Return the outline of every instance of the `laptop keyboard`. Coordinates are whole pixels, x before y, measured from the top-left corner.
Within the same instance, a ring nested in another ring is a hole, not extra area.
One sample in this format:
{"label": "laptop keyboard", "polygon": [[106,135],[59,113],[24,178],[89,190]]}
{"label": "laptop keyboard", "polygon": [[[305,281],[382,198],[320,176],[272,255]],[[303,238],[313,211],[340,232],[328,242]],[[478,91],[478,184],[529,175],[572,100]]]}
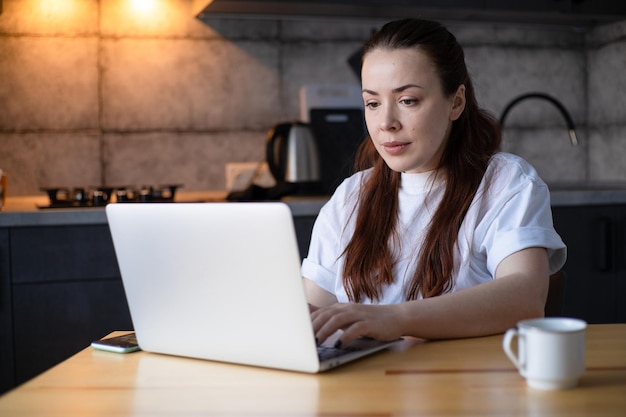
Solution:
{"label": "laptop keyboard", "polygon": [[317,346],[318,355],[320,360],[322,361],[330,359],[353,352],[360,349],[356,348],[337,348],[330,346],[322,346]]}

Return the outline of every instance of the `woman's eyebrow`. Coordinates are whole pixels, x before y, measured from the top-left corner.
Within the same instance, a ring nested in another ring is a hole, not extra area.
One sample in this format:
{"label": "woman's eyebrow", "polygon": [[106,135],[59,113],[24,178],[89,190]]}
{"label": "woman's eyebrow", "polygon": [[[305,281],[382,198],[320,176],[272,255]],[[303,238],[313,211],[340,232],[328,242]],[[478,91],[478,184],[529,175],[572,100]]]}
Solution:
{"label": "woman's eyebrow", "polygon": [[[393,89],[392,92],[396,93],[404,91],[410,88],[417,88],[422,89],[423,87],[417,84],[407,84]],[[372,90],[367,89],[363,89],[361,93],[366,93],[372,95],[378,95],[378,93]]]}
{"label": "woman's eyebrow", "polygon": [[423,87],[417,84],[408,84],[401,86],[394,89],[393,88],[393,92],[401,92],[406,90],[410,88],[417,88],[422,89]]}

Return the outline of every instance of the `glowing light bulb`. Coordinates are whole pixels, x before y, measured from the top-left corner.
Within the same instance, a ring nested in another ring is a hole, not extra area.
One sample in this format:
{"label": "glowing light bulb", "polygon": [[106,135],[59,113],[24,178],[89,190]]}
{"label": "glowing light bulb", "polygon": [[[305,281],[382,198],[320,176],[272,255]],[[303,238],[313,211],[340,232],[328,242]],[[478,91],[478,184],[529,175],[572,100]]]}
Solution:
{"label": "glowing light bulb", "polygon": [[153,11],[156,7],[157,0],[131,0],[131,7],[135,12],[142,13],[149,13]]}

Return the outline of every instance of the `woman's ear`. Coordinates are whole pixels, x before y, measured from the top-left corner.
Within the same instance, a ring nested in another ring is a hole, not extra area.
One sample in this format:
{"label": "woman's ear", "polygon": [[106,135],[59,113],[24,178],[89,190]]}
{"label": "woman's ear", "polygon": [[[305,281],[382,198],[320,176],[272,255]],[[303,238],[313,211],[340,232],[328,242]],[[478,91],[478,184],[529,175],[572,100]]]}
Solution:
{"label": "woman's ear", "polygon": [[458,88],[456,92],[452,101],[452,106],[450,116],[450,120],[454,121],[458,119],[462,113],[465,107],[466,102],[465,93],[465,85],[461,84]]}

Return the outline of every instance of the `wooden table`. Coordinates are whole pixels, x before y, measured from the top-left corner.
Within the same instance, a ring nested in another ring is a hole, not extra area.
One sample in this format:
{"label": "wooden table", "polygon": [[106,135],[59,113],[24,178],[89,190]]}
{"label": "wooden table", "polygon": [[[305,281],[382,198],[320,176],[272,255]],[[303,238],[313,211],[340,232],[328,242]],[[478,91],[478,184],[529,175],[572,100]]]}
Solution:
{"label": "wooden table", "polygon": [[478,416],[496,415],[569,416],[626,416],[626,324],[589,325],[587,333],[587,371],[576,388],[562,391],[542,391],[529,388],[501,350],[502,335],[460,340],[424,342],[410,339],[396,350],[388,351],[320,375],[312,375],[196,360],[148,353],[116,354],[86,348],[71,358],[12,391],[0,397],[0,416],[217,416],[383,416],[400,415],[447,416],[451,415]]}

